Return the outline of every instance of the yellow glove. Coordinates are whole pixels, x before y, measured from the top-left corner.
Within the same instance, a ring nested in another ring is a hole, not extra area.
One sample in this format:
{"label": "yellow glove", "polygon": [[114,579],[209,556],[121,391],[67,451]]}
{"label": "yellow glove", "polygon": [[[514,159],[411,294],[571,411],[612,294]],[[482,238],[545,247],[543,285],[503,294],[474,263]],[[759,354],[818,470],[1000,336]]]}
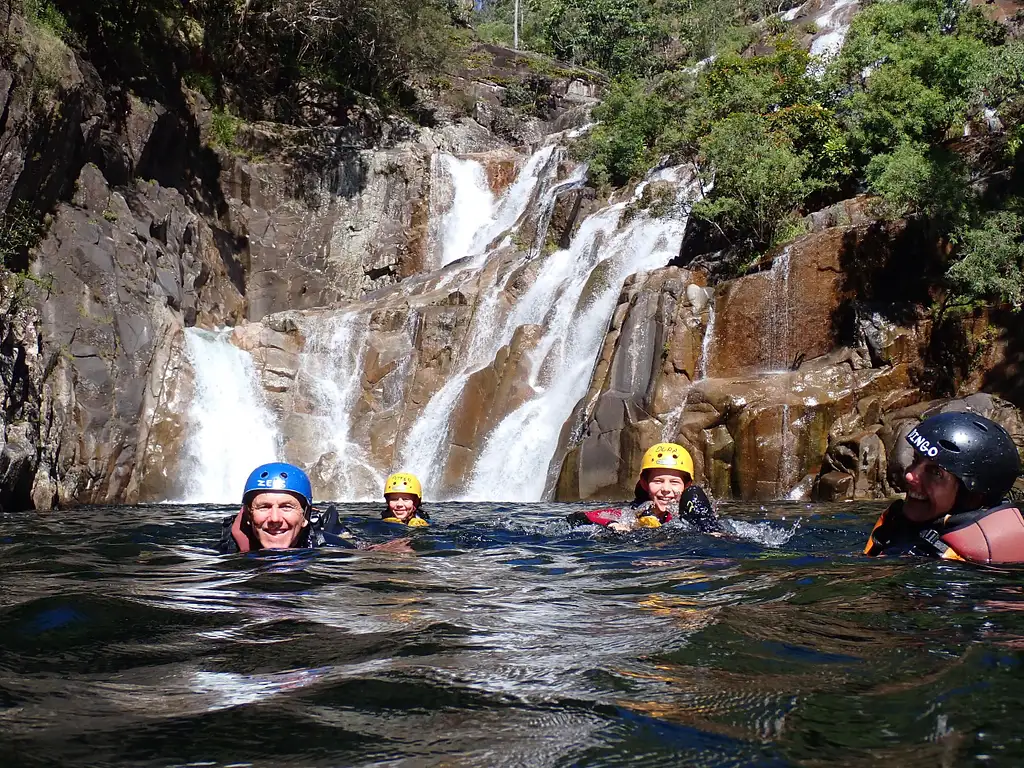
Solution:
{"label": "yellow glove", "polygon": [[663,525],[656,516],[648,514],[649,515],[643,515],[637,518],[636,522],[638,527],[653,528],[661,527]]}
{"label": "yellow glove", "polygon": [[407,525],[410,527],[425,527],[429,526],[429,522],[422,518],[413,516],[408,522]]}

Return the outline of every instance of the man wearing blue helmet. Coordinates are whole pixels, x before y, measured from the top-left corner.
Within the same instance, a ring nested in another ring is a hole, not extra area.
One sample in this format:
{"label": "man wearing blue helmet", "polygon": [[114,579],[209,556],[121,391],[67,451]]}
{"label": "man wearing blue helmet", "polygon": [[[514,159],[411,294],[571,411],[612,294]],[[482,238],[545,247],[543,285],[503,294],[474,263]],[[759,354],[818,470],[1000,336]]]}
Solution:
{"label": "man wearing blue helmet", "polygon": [[276,462],[262,465],[253,470],[246,481],[240,512],[225,520],[219,550],[223,553],[247,552],[263,549],[284,549],[321,546],[327,543],[352,547],[341,530],[335,513],[329,521],[312,507],[312,490],[308,476],[300,468],[286,463]]}
{"label": "man wearing blue helmet", "polygon": [[413,551],[405,538],[377,544],[356,543],[340,521],[336,507],[330,506],[323,512],[313,507],[311,482],[305,472],[291,464],[276,462],[262,465],[253,470],[246,481],[240,512],[224,519],[218,550],[223,554],[245,553],[253,551],[334,546],[400,553],[409,553]]}

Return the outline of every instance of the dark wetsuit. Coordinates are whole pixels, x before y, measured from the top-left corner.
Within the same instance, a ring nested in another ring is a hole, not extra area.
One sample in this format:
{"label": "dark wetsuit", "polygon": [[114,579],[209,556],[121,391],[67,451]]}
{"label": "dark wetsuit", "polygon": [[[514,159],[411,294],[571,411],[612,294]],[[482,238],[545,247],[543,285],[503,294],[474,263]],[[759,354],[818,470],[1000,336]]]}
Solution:
{"label": "dark wetsuit", "polygon": [[992,507],[950,514],[924,524],[915,524],[902,515],[903,500],[891,504],[877,520],[864,550],[867,556],[890,555],[917,555],[965,561],[980,564],[1024,564],[1024,517],[1019,503],[1005,503]]}
{"label": "dark wetsuit", "polygon": [[[691,483],[682,494],[679,504],[680,517],[702,533],[721,532],[721,526],[714,511],[709,498],[700,486]],[[566,520],[572,526],[596,524],[606,526],[621,519],[625,510],[636,513],[646,507],[654,508],[649,500],[636,499],[626,510],[619,508],[610,508],[571,513]],[[658,517],[660,523],[669,522],[673,517],[670,511],[663,517],[650,512]]]}
{"label": "dark wetsuit", "polygon": [[[314,507],[311,511],[308,524],[302,531],[293,548],[314,548],[326,546],[336,546],[355,549],[355,543],[351,539],[351,535],[340,521],[336,507],[330,505],[322,512]],[[222,554],[232,554],[244,551],[253,551],[261,549],[257,537],[253,531],[248,516],[241,513],[236,513],[225,518],[222,523],[221,537],[217,549]],[[237,532],[249,545],[243,549],[236,537],[235,522],[239,522]]]}

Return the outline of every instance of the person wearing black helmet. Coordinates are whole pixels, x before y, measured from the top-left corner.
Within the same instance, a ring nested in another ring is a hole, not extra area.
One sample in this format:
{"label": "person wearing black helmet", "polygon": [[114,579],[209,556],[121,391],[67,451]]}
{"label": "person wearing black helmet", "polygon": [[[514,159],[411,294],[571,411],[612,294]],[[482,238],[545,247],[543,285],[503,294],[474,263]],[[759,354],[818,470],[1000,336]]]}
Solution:
{"label": "person wearing black helmet", "polygon": [[1020,473],[1020,459],[1017,447],[1004,428],[990,419],[968,412],[947,412],[925,419],[907,434],[906,440],[914,449],[914,459],[904,475],[905,499],[894,503],[880,516],[869,537],[864,553],[869,556],[888,554],[915,554],[986,564],[1024,563],[1024,519],[1020,505],[1006,502],[1005,497]]}

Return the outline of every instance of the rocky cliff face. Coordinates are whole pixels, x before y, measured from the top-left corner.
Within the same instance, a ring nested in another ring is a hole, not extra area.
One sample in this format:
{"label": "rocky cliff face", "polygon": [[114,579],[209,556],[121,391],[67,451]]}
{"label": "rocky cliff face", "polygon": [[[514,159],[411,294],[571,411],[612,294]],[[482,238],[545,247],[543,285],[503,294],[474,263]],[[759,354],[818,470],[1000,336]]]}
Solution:
{"label": "rocky cliff face", "polygon": [[[1013,332],[990,324],[991,318],[966,318],[938,329],[923,308],[930,276],[901,269],[908,252],[926,253],[934,247],[928,233],[869,219],[863,200],[852,200],[808,222],[817,230],[780,249],[766,270],[717,285],[713,292],[698,288],[695,276],[674,266],[635,278],[622,293],[589,393],[563,435],[557,498],[626,497],[632,490],[642,451],[656,440],[682,443],[694,456],[697,473],[717,498],[843,500],[881,498],[898,492],[899,459],[907,460],[899,438],[918,419],[944,406],[938,394],[972,391],[980,380],[977,372],[939,370],[957,355],[942,345],[956,338],[975,349],[961,349],[960,366],[986,355],[988,371],[1018,369],[1021,355],[1005,342]],[[1003,423],[1020,445],[1024,442],[1019,413],[1011,402],[979,394],[954,408],[968,407]],[[1018,386],[1000,376],[988,376],[987,389],[1021,404]],[[978,343],[980,325],[1002,339],[996,344]]]}
{"label": "rocky cliff face", "polygon": [[[935,250],[928,232],[873,221],[864,200],[853,200],[808,218],[811,232],[773,255],[756,274],[711,286],[705,270],[662,266],[680,257],[689,180],[681,169],[661,169],[614,204],[599,200],[563,147],[595,96],[595,76],[481,45],[434,95],[435,126],[425,128],[358,115],[349,126],[299,134],[276,126],[242,126],[230,147],[211,148],[213,113],[195,93],[170,107],[104,88],[87,61],[22,25],[24,42],[0,74],[0,201],[7,234],[18,206],[49,212],[45,237],[29,253],[4,246],[10,268],[0,281],[0,396],[4,405],[0,450],[0,507],[11,508],[161,500],[182,495],[181,477],[196,465],[193,408],[207,377],[190,351],[190,328],[234,327],[230,342],[248,354],[279,441],[278,454],[309,469],[323,498],[373,497],[388,469],[410,469],[422,475],[431,497],[535,499],[546,493],[561,499],[627,497],[642,450],[655,440],[674,439],[691,449],[704,482],[718,498],[869,498],[892,493],[900,429],[950,396],[984,389],[1020,406],[1024,352],[1011,320],[992,314],[937,324],[926,312],[928,275],[904,275],[900,254]],[[1021,434],[1020,416],[1009,403],[986,396],[969,402]],[[44,47],[47,77],[38,72]]]}
{"label": "rocky cliff face", "polygon": [[[13,508],[162,499],[175,487],[176,451],[182,447],[193,377],[182,332],[194,324],[209,328],[257,321],[271,313],[347,302],[438,267],[437,231],[431,231],[428,210],[451,196],[451,183],[437,167],[437,151],[494,153],[488,164],[493,190],[499,193],[510,181],[522,156],[469,116],[473,114],[512,125],[520,107],[502,96],[526,65],[494,48],[481,48],[458,74],[470,97],[459,102],[469,113],[459,116],[450,104],[439,103],[440,127],[421,131],[404,123],[364,117],[343,128],[300,134],[275,126],[243,126],[236,145],[211,149],[212,114],[200,96],[186,92],[178,105],[151,103],[103,85],[90,64],[51,35],[14,19],[10,39],[17,41],[0,72],[0,210],[7,211],[4,227],[22,207],[47,214],[47,234],[30,252],[4,241],[6,267],[28,271],[28,279],[3,272],[0,371],[4,408],[0,449],[0,507]],[[538,136],[592,101],[594,85],[572,73],[550,72],[531,81],[532,92],[545,103],[527,122]],[[414,390],[426,397],[437,382],[425,373]],[[436,365],[443,365],[445,339],[437,337]],[[422,339],[428,360],[431,341]]]}

